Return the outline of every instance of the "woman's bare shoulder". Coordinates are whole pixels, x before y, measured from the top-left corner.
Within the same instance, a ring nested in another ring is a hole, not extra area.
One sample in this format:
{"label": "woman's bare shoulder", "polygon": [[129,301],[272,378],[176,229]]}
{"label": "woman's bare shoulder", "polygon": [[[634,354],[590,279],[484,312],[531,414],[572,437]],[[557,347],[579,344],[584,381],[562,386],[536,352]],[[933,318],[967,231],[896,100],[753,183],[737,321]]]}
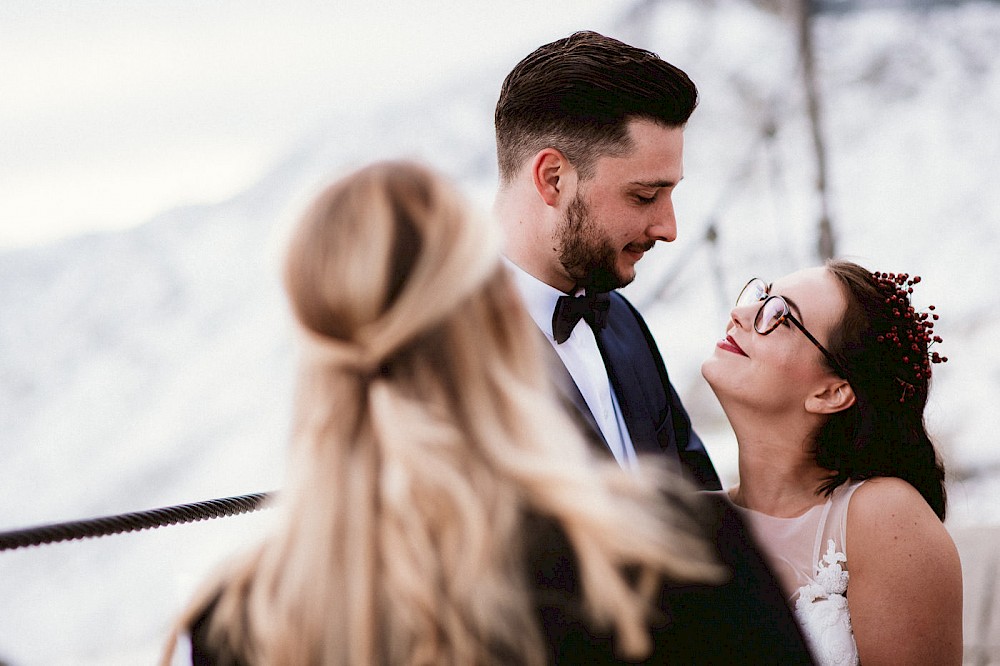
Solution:
{"label": "woman's bare shoulder", "polygon": [[962,661],[962,586],[961,563],[954,543],[941,521],[917,490],[907,482],[896,478],[876,478],[865,483],[854,492],[848,508],[846,549],[850,578],[848,598],[857,647],[863,663],[915,663],[956,664]]}
{"label": "woman's bare shoulder", "polygon": [[856,490],[851,498],[849,508],[849,521],[875,522],[884,526],[888,522],[912,519],[921,520],[932,519],[935,523],[940,523],[930,506],[919,492],[910,484],[902,479],[894,477],[876,477],[866,481]]}
{"label": "woman's bare shoulder", "polygon": [[[911,485],[902,479],[890,477],[877,477],[867,481],[856,490],[851,498],[848,510],[848,542],[852,550],[858,554],[866,553],[877,554],[881,557],[897,555],[903,557],[908,550],[905,545],[925,549],[952,551],[954,546],[943,524],[920,493]],[[885,549],[891,545],[891,552]]]}

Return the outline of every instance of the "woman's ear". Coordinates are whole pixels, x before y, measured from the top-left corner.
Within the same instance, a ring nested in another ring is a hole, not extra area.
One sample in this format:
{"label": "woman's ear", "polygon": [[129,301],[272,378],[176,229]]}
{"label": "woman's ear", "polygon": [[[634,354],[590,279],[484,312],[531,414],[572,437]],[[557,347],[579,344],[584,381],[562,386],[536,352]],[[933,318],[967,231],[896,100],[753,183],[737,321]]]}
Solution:
{"label": "woman's ear", "polygon": [[805,403],[805,408],[807,412],[819,414],[833,414],[847,409],[853,405],[856,399],[853,389],[848,382],[841,378],[826,384],[816,391],[808,396]]}
{"label": "woman's ear", "polygon": [[567,196],[575,179],[575,170],[563,154],[555,148],[545,148],[535,155],[530,165],[533,184],[536,190],[546,205],[555,207]]}

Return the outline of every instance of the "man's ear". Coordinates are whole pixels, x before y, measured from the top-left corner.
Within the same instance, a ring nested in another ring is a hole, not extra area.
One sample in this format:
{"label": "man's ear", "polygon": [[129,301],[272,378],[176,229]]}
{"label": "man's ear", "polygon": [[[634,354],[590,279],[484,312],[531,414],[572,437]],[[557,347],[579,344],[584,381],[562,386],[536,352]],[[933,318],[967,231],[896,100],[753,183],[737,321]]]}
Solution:
{"label": "man's ear", "polygon": [[819,414],[833,414],[849,408],[855,403],[856,397],[852,388],[848,382],[842,379],[837,379],[826,384],[807,397],[805,407],[807,412]]}
{"label": "man's ear", "polygon": [[567,159],[559,150],[550,147],[539,151],[534,157],[530,165],[532,179],[534,187],[546,205],[556,207],[564,197],[565,198],[575,180],[576,174],[575,170]]}

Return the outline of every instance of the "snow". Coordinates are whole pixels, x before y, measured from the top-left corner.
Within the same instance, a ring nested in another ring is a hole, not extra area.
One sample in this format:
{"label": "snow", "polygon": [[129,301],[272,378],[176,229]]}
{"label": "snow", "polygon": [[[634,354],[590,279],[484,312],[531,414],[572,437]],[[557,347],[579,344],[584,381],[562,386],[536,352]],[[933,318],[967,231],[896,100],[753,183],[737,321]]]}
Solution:
{"label": "snow", "polygon": [[[496,63],[480,76],[357,116],[333,116],[307,134],[253,188],[222,204],[175,209],[129,231],[92,235],[0,254],[0,530],[276,489],[281,484],[294,358],[293,334],[277,277],[284,231],[318,186],[350,168],[381,157],[409,156],[428,161],[459,181],[478,206],[488,207],[495,182],[491,112],[502,77],[513,63]],[[968,3],[920,12],[875,9],[821,16],[816,26],[817,60],[829,157],[831,211],[840,253],[876,269],[921,274],[917,304],[937,304],[947,364],[938,367],[927,420],[950,469],[951,526],[997,523],[1000,490],[1000,449],[993,444],[998,425],[992,403],[1000,386],[1000,350],[987,335],[1000,325],[1000,302],[992,271],[997,248],[1000,200],[991,182],[1000,151],[994,118],[1000,117],[1000,5]],[[734,295],[750,275],[773,277],[817,262],[814,247],[818,209],[813,155],[790,22],[746,2],[670,2],[643,20],[618,24],[619,34],[685,68],[701,88],[701,102],[686,132],[685,180],[676,193],[681,238],[648,254],[627,293],[644,311],[698,429],[726,480],[735,479],[735,442],[698,368],[721,333]],[[155,662],[172,620],[206,573],[266,530],[269,514],[263,513],[128,535],[0,553],[0,658],[15,664],[123,664]],[[719,233],[714,244],[704,240],[710,225]]]}

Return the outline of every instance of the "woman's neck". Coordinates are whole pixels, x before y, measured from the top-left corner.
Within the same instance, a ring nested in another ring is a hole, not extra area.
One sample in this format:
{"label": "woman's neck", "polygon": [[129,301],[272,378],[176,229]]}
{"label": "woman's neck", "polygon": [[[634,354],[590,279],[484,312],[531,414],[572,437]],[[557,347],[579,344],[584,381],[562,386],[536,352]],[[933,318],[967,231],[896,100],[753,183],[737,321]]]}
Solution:
{"label": "woman's neck", "polygon": [[815,461],[812,449],[811,428],[775,428],[772,422],[758,429],[743,427],[736,430],[739,447],[739,485],[730,491],[730,497],[736,505],[777,517],[794,517],[823,502],[823,497],[817,493],[824,480],[830,475],[830,471],[819,466]]}

